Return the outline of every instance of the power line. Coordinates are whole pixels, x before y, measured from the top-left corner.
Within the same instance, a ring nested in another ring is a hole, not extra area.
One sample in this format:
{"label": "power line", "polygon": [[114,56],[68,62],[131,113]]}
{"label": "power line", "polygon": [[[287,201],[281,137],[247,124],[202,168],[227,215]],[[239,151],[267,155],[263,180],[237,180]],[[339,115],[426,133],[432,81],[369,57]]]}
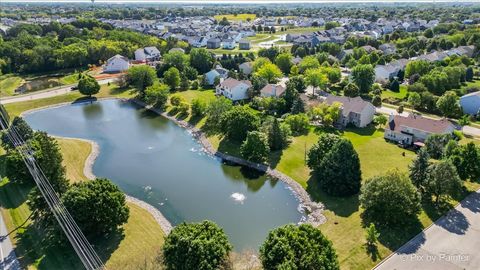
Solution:
{"label": "power line", "polygon": [[0,103],[0,122],[1,128],[5,131],[8,138],[22,158],[41,193],[75,251],[79,257],[86,269],[90,270],[103,269],[107,269],[72,217],[61,201],[51,184],[40,167],[34,156],[34,151],[29,142],[24,140],[21,134],[15,126],[9,126],[9,117],[3,105]]}

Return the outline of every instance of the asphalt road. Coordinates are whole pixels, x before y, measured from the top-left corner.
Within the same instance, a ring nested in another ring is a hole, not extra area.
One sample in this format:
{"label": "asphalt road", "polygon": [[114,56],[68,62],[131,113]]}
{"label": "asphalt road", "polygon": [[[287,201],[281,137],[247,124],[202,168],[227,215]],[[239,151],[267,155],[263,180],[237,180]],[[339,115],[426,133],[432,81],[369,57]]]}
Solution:
{"label": "asphalt road", "polygon": [[404,245],[392,255],[374,268],[376,270],[440,270],[459,269],[476,270],[480,269],[480,189],[466,198],[455,208],[428,228]]}
{"label": "asphalt road", "polygon": [[0,213],[0,270],[20,270],[21,268],[16,256],[13,246],[8,235],[8,231],[5,225],[2,215]]}
{"label": "asphalt road", "polygon": [[[68,93],[72,91],[71,88],[73,86],[66,86],[64,87],[51,89],[39,91],[40,92],[34,92],[30,94],[21,95],[3,98],[0,99],[0,103],[5,104],[13,103],[32,100],[47,98],[62,95]],[[117,79],[115,78],[108,78],[110,79],[99,80],[98,83],[101,84],[106,84],[109,82],[113,82]]]}

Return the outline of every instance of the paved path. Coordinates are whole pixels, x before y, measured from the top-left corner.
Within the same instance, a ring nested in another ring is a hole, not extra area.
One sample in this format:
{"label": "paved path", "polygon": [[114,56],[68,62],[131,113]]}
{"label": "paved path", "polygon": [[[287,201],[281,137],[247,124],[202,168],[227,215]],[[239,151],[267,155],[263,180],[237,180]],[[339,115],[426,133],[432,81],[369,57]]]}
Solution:
{"label": "paved path", "polygon": [[[71,88],[73,86],[69,85],[71,86],[65,86],[65,87],[49,89],[28,94],[9,97],[1,98],[0,101],[2,104],[6,104],[19,102],[33,100],[48,98],[61,95],[66,94],[72,91]],[[114,82],[117,78],[110,78],[108,79],[99,80],[98,82],[100,84],[105,84]]]}
{"label": "paved path", "polygon": [[476,270],[480,269],[480,189],[463,200],[457,207],[453,209],[445,216],[441,218],[430,227],[425,230],[407,243],[398,250],[390,257],[373,269],[380,270],[440,270],[459,269]]}
{"label": "paved path", "polygon": [[[480,128],[478,128],[471,126],[463,126],[462,131],[464,134],[476,137],[480,137]],[[388,115],[392,114],[396,115],[400,114],[395,110],[397,109],[389,107],[381,106],[383,107],[376,108],[376,112]],[[423,117],[431,119],[441,119],[438,117],[431,117],[433,116],[422,115]],[[400,115],[404,116],[408,116],[410,112],[409,111],[405,111]]]}
{"label": "paved path", "polygon": [[0,270],[20,270],[21,268],[18,260],[14,251],[13,246],[8,235],[8,231],[6,225],[0,212]]}

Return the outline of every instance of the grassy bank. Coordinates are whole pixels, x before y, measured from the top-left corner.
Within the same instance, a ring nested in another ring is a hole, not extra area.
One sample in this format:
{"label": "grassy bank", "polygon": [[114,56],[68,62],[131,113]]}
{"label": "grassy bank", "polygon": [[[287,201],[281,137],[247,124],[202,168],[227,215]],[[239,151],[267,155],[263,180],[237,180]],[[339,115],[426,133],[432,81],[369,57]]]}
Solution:
{"label": "grassy bank", "polygon": [[[11,233],[10,237],[16,247],[17,254],[23,266],[29,269],[84,269],[77,257],[71,248],[60,248],[54,245],[45,237],[42,229],[33,225],[29,217],[31,213],[26,203],[28,193],[32,186],[21,186],[10,182],[4,178],[0,183],[0,204],[7,227]],[[123,232],[115,234],[101,241],[94,242],[95,249],[105,262],[108,269],[138,269],[146,263],[154,260],[163,243],[164,233],[151,215],[145,210],[129,202],[130,216],[127,222],[123,227]],[[83,173],[83,165],[91,150],[90,144],[83,141],[67,139],[58,139],[64,159],[64,164],[67,169],[67,176],[78,181],[86,179]],[[3,155],[1,161],[3,166]]]}

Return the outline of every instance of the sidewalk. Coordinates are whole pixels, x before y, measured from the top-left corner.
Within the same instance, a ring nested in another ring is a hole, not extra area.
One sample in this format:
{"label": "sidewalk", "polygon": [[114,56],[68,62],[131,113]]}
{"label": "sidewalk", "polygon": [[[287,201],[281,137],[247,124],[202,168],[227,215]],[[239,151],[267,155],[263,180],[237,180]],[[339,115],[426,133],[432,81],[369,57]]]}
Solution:
{"label": "sidewalk", "polygon": [[8,231],[2,216],[0,212],[0,270],[19,270],[21,269],[19,261],[18,261],[12,244],[8,235]]}

